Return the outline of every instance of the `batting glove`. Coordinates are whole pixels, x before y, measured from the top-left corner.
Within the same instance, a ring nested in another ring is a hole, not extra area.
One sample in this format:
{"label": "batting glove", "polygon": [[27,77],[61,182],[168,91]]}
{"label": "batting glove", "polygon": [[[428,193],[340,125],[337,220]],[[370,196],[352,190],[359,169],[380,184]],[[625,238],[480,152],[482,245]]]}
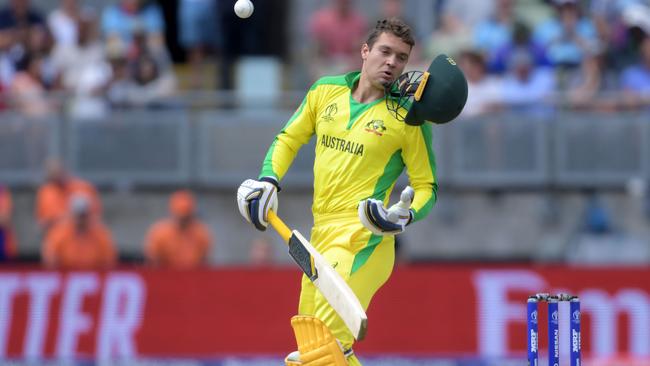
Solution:
{"label": "batting glove", "polygon": [[261,231],[265,231],[269,224],[268,219],[268,215],[269,209],[277,212],[278,204],[277,193],[279,190],[278,182],[273,178],[269,177],[264,177],[259,180],[248,179],[243,182],[238,189],[237,194],[237,202],[240,213],[248,222],[253,224],[255,228]]}
{"label": "batting glove", "polygon": [[358,213],[361,223],[374,234],[381,235],[393,235],[398,234],[404,231],[406,226],[413,220],[413,211],[409,208],[414,196],[414,190],[410,186],[405,188],[401,195],[400,202],[393,205],[388,209],[385,208],[383,202],[379,200],[371,198],[361,201],[358,207]]}

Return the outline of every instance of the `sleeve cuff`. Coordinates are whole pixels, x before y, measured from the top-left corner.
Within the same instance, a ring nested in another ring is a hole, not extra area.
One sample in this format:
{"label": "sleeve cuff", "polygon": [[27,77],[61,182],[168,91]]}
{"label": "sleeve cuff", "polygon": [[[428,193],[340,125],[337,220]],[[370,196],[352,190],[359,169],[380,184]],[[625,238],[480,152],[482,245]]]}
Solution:
{"label": "sleeve cuff", "polygon": [[282,191],[281,190],[281,188],[277,179],[271,176],[264,176],[259,179],[259,181],[267,182],[272,184],[275,186],[276,186],[278,192]]}

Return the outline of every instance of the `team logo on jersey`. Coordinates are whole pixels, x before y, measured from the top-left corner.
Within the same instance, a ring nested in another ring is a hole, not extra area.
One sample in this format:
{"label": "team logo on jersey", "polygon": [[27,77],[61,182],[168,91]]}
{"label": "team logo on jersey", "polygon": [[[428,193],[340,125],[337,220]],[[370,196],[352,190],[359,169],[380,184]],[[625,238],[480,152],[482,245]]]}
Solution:
{"label": "team logo on jersey", "polygon": [[365,125],[365,131],[368,132],[373,133],[381,137],[386,130],[386,128],[383,121],[381,120],[372,120]]}
{"label": "team logo on jersey", "polygon": [[338,108],[336,103],[330,103],[325,109],[322,115],[321,114],[321,119],[326,122],[332,122],[334,119],[334,115],[338,112]]}

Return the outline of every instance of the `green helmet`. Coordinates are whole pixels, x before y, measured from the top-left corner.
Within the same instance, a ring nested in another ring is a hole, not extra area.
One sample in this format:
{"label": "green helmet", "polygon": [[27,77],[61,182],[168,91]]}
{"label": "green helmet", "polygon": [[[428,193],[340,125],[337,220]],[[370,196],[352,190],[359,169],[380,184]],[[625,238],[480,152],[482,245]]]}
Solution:
{"label": "green helmet", "polygon": [[[468,90],[467,82],[462,72],[451,57],[441,54],[434,59],[426,72],[416,71],[411,71],[403,74],[387,87],[386,102],[388,108],[398,120],[403,121],[410,125],[422,125],[426,120],[439,124],[450,122],[460,114],[467,100]],[[403,110],[407,111],[404,116]]]}

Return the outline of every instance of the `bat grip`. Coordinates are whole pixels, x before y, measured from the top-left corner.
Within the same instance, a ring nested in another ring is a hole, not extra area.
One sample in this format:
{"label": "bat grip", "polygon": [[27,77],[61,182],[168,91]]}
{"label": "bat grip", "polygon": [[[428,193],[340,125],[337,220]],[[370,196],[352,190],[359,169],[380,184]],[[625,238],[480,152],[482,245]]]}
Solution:
{"label": "bat grip", "polygon": [[277,215],[273,210],[269,210],[268,215],[268,220],[271,225],[286,242],[288,242],[292,235],[292,231]]}

